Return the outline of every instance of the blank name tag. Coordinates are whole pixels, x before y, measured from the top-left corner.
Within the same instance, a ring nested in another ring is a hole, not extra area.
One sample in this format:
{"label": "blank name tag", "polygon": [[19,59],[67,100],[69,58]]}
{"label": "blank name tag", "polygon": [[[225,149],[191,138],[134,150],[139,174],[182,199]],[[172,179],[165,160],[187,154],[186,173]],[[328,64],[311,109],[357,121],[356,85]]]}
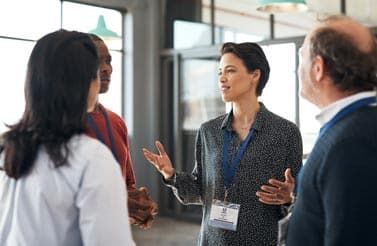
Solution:
{"label": "blank name tag", "polygon": [[226,202],[214,199],[211,208],[209,225],[215,227],[224,229],[229,230],[236,231],[237,227],[238,218],[240,207],[240,205]]}

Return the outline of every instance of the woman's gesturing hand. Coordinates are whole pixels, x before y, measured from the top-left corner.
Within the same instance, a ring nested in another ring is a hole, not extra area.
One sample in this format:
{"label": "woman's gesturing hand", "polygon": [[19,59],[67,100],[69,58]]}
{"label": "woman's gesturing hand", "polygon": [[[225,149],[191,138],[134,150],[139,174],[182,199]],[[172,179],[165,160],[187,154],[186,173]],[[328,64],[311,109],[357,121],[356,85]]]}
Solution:
{"label": "woman's gesturing hand", "polygon": [[171,162],[169,157],[164,149],[163,145],[158,141],[156,141],[155,144],[157,149],[159,153],[157,154],[154,153],[145,148],[143,148],[143,153],[146,159],[163,175],[165,179],[168,179],[172,177],[174,173],[174,169]]}
{"label": "woman's gesturing hand", "polygon": [[287,204],[291,203],[293,198],[292,196],[293,188],[294,190],[295,181],[292,175],[290,167],[285,172],[285,178],[284,182],[274,179],[270,179],[266,185],[261,185],[261,191],[259,191],[255,194],[258,196],[260,202],[271,205],[276,205]]}

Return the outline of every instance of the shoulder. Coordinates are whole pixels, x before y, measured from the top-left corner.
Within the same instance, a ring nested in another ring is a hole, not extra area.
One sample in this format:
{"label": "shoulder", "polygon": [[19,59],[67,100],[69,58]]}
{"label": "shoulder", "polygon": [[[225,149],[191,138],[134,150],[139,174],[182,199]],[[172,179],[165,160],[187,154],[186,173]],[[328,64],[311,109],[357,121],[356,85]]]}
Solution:
{"label": "shoulder", "polygon": [[229,114],[224,114],[209,120],[201,124],[201,125],[197,133],[197,138],[204,139],[210,138],[211,139],[216,138],[222,134],[222,127],[228,115]]}
{"label": "shoulder", "polygon": [[279,132],[284,135],[291,134],[301,136],[300,131],[297,125],[294,123],[270,111],[263,105],[261,107],[261,112],[263,115],[264,121],[263,128],[270,130],[271,130],[278,133]]}
{"label": "shoulder", "polygon": [[369,139],[364,136],[351,136],[353,137],[344,138],[336,142],[325,151],[322,156],[322,161],[319,170],[319,178],[323,184],[327,177],[328,179],[343,180],[347,182],[358,180],[363,183],[368,182],[377,178],[377,166],[375,165],[377,162],[377,146],[376,141],[370,138]]}
{"label": "shoulder", "polygon": [[[342,143],[348,142],[350,138],[353,142],[353,139],[363,139],[364,142],[374,141],[377,137],[377,107],[365,108],[353,113],[349,116],[339,122],[329,129],[326,133],[320,140],[321,144],[327,145],[327,150]],[[358,146],[354,145],[354,149]]]}
{"label": "shoulder", "polygon": [[101,109],[105,111],[106,111],[107,114],[110,122],[111,122],[112,126],[115,127],[115,128],[118,132],[123,133],[123,132],[127,135],[128,130],[125,122],[121,116],[114,112],[109,109],[108,109],[102,105],[101,104]]}
{"label": "shoulder", "polygon": [[80,134],[73,137],[69,142],[68,147],[70,152],[69,159],[70,164],[74,163],[76,165],[86,166],[89,165],[96,165],[100,166],[104,162],[113,161],[113,157],[110,151],[106,146],[96,139],[86,135],[87,134]]}
{"label": "shoulder", "polygon": [[106,111],[107,115],[108,115],[110,120],[115,121],[117,121],[124,122],[123,118],[121,116],[107,108],[102,105],[101,104],[101,109],[105,111]]}
{"label": "shoulder", "polygon": [[199,130],[201,131],[215,129],[221,129],[221,127],[225,119],[228,115],[229,114],[224,114],[212,119],[207,121],[201,124],[200,128]]}

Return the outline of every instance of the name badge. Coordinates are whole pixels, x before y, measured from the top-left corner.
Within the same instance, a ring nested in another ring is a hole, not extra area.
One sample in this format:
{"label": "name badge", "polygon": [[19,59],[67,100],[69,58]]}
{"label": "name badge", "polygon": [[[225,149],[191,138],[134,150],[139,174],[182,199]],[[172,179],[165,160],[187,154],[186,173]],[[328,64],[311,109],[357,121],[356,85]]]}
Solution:
{"label": "name badge", "polygon": [[218,200],[214,199],[212,203],[210,215],[209,225],[215,227],[224,229],[229,230],[236,231],[237,227],[238,218],[240,207],[240,205],[238,204],[231,203]]}

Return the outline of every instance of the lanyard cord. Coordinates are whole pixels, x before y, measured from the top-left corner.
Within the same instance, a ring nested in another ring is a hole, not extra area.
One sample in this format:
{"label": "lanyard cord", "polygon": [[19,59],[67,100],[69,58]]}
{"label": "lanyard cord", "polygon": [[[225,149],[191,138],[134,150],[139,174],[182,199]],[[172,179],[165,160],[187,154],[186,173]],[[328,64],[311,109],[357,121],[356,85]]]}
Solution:
{"label": "lanyard cord", "polygon": [[227,130],[225,130],[224,135],[223,156],[223,166],[224,180],[224,184],[227,190],[230,187],[233,181],[234,176],[240,164],[241,159],[253,137],[255,130],[253,127],[249,132],[246,138],[242,143],[236,154],[235,158],[231,161],[231,165],[230,166],[228,165],[229,153],[229,146],[231,139],[231,133]]}
{"label": "lanyard cord", "polygon": [[[107,132],[110,142],[110,148],[112,152],[114,157],[118,162],[120,165],[120,160],[117,152],[113,135],[110,123],[106,110],[103,110],[102,113],[104,117],[106,126]],[[87,117],[87,121],[89,125],[93,130],[95,132],[96,138],[106,145],[105,141],[102,135],[101,134],[99,129],[97,125],[91,115],[88,112]]]}

